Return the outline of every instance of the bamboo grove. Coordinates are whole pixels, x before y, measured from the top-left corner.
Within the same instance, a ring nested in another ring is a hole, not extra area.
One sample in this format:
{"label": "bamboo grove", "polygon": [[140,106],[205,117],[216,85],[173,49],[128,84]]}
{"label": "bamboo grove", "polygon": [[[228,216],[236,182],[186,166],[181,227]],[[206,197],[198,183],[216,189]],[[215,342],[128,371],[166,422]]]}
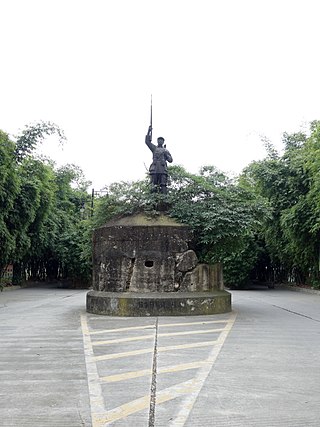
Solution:
{"label": "bamboo grove", "polygon": [[223,261],[226,286],[242,287],[253,281],[269,283],[280,282],[302,283],[319,288],[320,216],[320,122],[314,120],[306,131],[293,134],[283,133],[283,150],[279,154],[270,142],[265,142],[266,156],[263,160],[251,162],[237,178],[230,178],[212,165],[202,167],[198,174],[191,174],[181,166],[171,166],[169,191],[166,196],[151,194],[147,177],[139,181],[114,183],[106,187],[101,195],[96,195],[93,203],[90,185],[80,168],[75,165],[67,165],[57,168],[52,160],[35,155],[36,147],[44,141],[47,135],[56,134],[62,144],[65,139],[63,133],[57,125],[44,121],[28,127],[16,138],[10,139],[6,133],[0,131],[0,271],[4,272],[8,263],[13,265],[15,284],[27,280],[61,280],[76,286],[89,286],[91,273],[91,236],[93,228],[98,227],[114,216],[144,211],[149,215],[157,215],[157,206],[161,205],[169,215],[190,226],[194,232],[193,246],[201,260],[208,262]]}

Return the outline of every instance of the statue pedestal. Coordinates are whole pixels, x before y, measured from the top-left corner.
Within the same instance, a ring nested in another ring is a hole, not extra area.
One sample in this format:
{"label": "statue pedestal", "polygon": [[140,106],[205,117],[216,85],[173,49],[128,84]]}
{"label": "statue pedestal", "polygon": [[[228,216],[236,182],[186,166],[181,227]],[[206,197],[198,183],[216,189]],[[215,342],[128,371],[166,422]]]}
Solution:
{"label": "statue pedestal", "polygon": [[87,311],[92,313],[113,316],[174,316],[203,315],[216,314],[229,312],[231,308],[231,294],[225,291],[203,292],[149,293],[138,293],[126,292],[122,293],[90,291],[87,295]]}
{"label": "statue pedestal", "polygon": [[222,267],[219,263],[212,266],[199,263],[196,254],[189,246],[192,241],[192,234],[187,226],[183,225],[164,215],[160,215],[155,219],[150,219],[141,213],[112,221],[94,231],[93,246],[93,290],[87,294],[87,311],[93,313],[114,316],[150,316],[199,315],[223,313],[231,311],[231,295],[223,289]]}

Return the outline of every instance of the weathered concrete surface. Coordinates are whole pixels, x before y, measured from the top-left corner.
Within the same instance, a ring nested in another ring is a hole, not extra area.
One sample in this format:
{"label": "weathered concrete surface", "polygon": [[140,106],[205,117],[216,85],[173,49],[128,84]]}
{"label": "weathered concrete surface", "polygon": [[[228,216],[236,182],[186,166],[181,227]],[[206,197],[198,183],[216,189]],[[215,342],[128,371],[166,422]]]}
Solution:
{"label": "weathered concrete surface", "polygon": [[[223,283],[222,266],[218,263],[214,265],[200,264],[196,254],[190,247],[193,237],[190,228],[177,222],[163,214],[156,218],[149,218],[141,213],[111,221],[94,231],[93,244],[93,292],[88,293],[87,304],[88,311],[96,314],[117,315],[123,316],[212,314],[231,311],[231,296],[224,291]],[[200,294],[207,291],[205,296]]]}
{"label": "weathered concrete surface", "polygon": [[181,254],[177,254],[177,258],[176,267],[178,271],[184,273],[190,271],[194,268],[195,268],[198,263],[198,259],[194,251],[192,250],[187,250],[187,251]]}
{"label": "weathered concrete surface", "polygon": [[161,221],[149,220],[143,216],[139,215],[123,218],[118,221],[113,221],[94,231],[93,246],[93,289],[97,291],[120,292],[170,292],[175,290],[175,268],[177,255],[187,251],[189,243],[192,239],[192,235],[188,227],[174,222],[169,217],[166,223],[163,215]]}
{"label": "weathered concrete surface", "polygon": [[[142,427],[200,427],[204,426],[233,427],[318,427],[320,416],[319,396],[320,392],[320,296],[279,289],[271,290],[264,288],[247,291],[233,291],[233,312],[213,316],[177,317],[119,317],[99,316],[84,312],[86,291],[79,290],[31,288],[0,293],[0,425],[4,427]],[[151,397],[155,398],[155,406],[150,405]]]}
{"label": "weathered concrete surface", "polygon": [[206,264],[198,264],[195,268],[190,271],[186,272],[182,279],[182,282],[180,286],[180,291],[199,292],[208,291],[223,290],[224,288],[223,282],[222,267],[221,263],[217,263],[213,266]]}
{"label": "weathered concrete surface", "polygon": [[80,313],[85,311],[85,290],[76,290],[56,289],[51,286],[46,288],[24,288],[0,293],[0,322],[1,326],[0,345],[0,425],[6,427],[75,427],[91,426],[91,421],[85,360],[83,348],[83,338],[79,321]]}
{"label": "weathered concrete surface", "polygon": [[221,291],[203,292],[149,293],[139,293],[125,292],[121,293],[113,292],[104,292],[90,291],[87,295],[87,312],[112,316],[166,316],[169,312],[171,316],[206,315],[231,312],[231,293],[222,290]]}

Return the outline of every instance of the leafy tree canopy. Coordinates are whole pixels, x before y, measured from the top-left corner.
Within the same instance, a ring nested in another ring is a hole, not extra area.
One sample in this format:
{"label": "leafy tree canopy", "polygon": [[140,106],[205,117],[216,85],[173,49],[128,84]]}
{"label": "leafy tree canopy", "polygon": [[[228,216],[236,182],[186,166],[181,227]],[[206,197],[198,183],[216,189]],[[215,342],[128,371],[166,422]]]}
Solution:
{"label": "leafy tree canopy", "polygon": [[27,125],[23,131],[18,135],[16,139],[15,156],[17,162],[21,162],[24,158],[32,153],[36,146],[44,141],[45,136],[56,134],[58,137],[59,143],[63,144],[66,140],[64,133],[55,123],[41,121],[34,124]]}

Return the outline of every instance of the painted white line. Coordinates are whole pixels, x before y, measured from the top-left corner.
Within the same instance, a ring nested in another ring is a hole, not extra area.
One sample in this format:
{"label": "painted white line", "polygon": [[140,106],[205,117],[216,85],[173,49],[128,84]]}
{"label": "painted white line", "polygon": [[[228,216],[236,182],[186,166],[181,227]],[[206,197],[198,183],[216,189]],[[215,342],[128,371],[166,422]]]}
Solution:
{"label": "painted white line", "polygon": [[96,364],[94,360],[94,355],[90,337],[90,333],[88,327],[86,314],[81,314],[81,324],[83,336],[84,350],[88,384],[91,410],[92,420],[92,427],[99,427],[95,422],[93,414],[104,414],[106,411],[102,391],[99,377]]}
{"label": "painted white line", "polygon": [[229,319],[228,324],[224,331],[220,335],[207,360],[207,364],[202,367],[198,372],[196,376],[192,381],[192,386],[190,392],[183,402],[180,410],[178,414],[168,425],[170,427],[183,427],[188,419],[195,402],[211,370],[213,365],[217,358],[230,331],[234,323],[236,318],[236,314],[234,312]]}
{"label": "painted white line", "polygon": [[94,427],[103,427],[113,422],[121,419],[126,418],[130,415],[145,409],[149,408],[150,404],[150,395],[146,395],[140,398],[139,398],[117,407],[108,411],[103,414],[99,413],[99,414],[92,413],[92,420]]}
{"label": "painted white line", "polygon": [[[208,358],[208,359],[184,365],[184,369],[188,369],[200,367],[200,371],[195,378],[177,384],[157,392],[156,399],[156,405],[158,405],[184,395],[188,395],[177,417],[172,422],[170,426],[180,427],[184,425],[191,411],[195,401],[200,392],[204,382],[208,375],[212,367],[235,320],[235,315],[229,321],[227,325],[222,332],[218,340],[206,342],[173,346],[161,347],[157,351],[166,351],[169,349],[176,349],[198,347],[206,345],[214,346]],[[150,399],[149,394],[112,409],[105,413],[93,414],[94,427],[102,427],[121,419],[126,418],[130,415],[145,409],[149,407]],[[179,369],[179,365],[163,368],[163,372],[175,372],[179,370],[184,370],[182,364]],[[140,374],[146,374],[142,370]]]}
{"label": "painted white line", "polygon": [[[121,419],[126,418],[130,415],[140,411],[148,408],[150,404],[150,395],[146,395],[142,397],[126,403],[122,405],[105,412],[104,414],[93,414],[93,418],[95,423],[95,427],[101,427],[109,424],[113,422]],[[157,405],[189,393],[194,390],[193,380],[189,380],[184,382],[177,384],[160,391],[157,395]]]}
{"label": "painted white line", "polygon": [[[158,334],[163,337],[170,336],[219,332],[219,338],[215,340],[177,345],[158,347],[158,352],[213,346],[208,359],[194,362],[164,367],[158,370],[158,374],[182,371],[189,369],[200,368],[196,376],[192,379],[172,386],[157,392],[156,405],[160,404],[185,395],[181,408],[177,415],[168,426],[173,427],[183,427],[188,419],[195,402],[234,323],[236,315],[234,313],[229,319],[214,321],[177,323],[162,325],[160,327],[168,327],[220,323],[227,324],[223,329],[211,329],[199,331],[187,331]],[[91,342],[91,335],[108,332],[122,332],[133,330],[154,329],[154,325],[150,325],[127,328],[120,328],[112,330],[89,331],[86,314],[82,314],[81,319],[89,392],[92,421],[92,427],[102,427],[117,420],[121,420],[132,414],[148,408],[150,404],[150,394],[126,403],[109,411],[106,410],[101,387],[102,382],[114,382],[152,374],[149,369],[145,370],[128,372],[123,374],[113,375],[101,378],[99,377],[96,362],[98,361],[122,358],[154,352],[152,347],[138,350],[99,356],[94,356],[93,346],[103,341]],[[154,335],[147,335],[143,337],[133,337],[106,341],[106,343],[124,342],[128,340],[145,339]]]}

